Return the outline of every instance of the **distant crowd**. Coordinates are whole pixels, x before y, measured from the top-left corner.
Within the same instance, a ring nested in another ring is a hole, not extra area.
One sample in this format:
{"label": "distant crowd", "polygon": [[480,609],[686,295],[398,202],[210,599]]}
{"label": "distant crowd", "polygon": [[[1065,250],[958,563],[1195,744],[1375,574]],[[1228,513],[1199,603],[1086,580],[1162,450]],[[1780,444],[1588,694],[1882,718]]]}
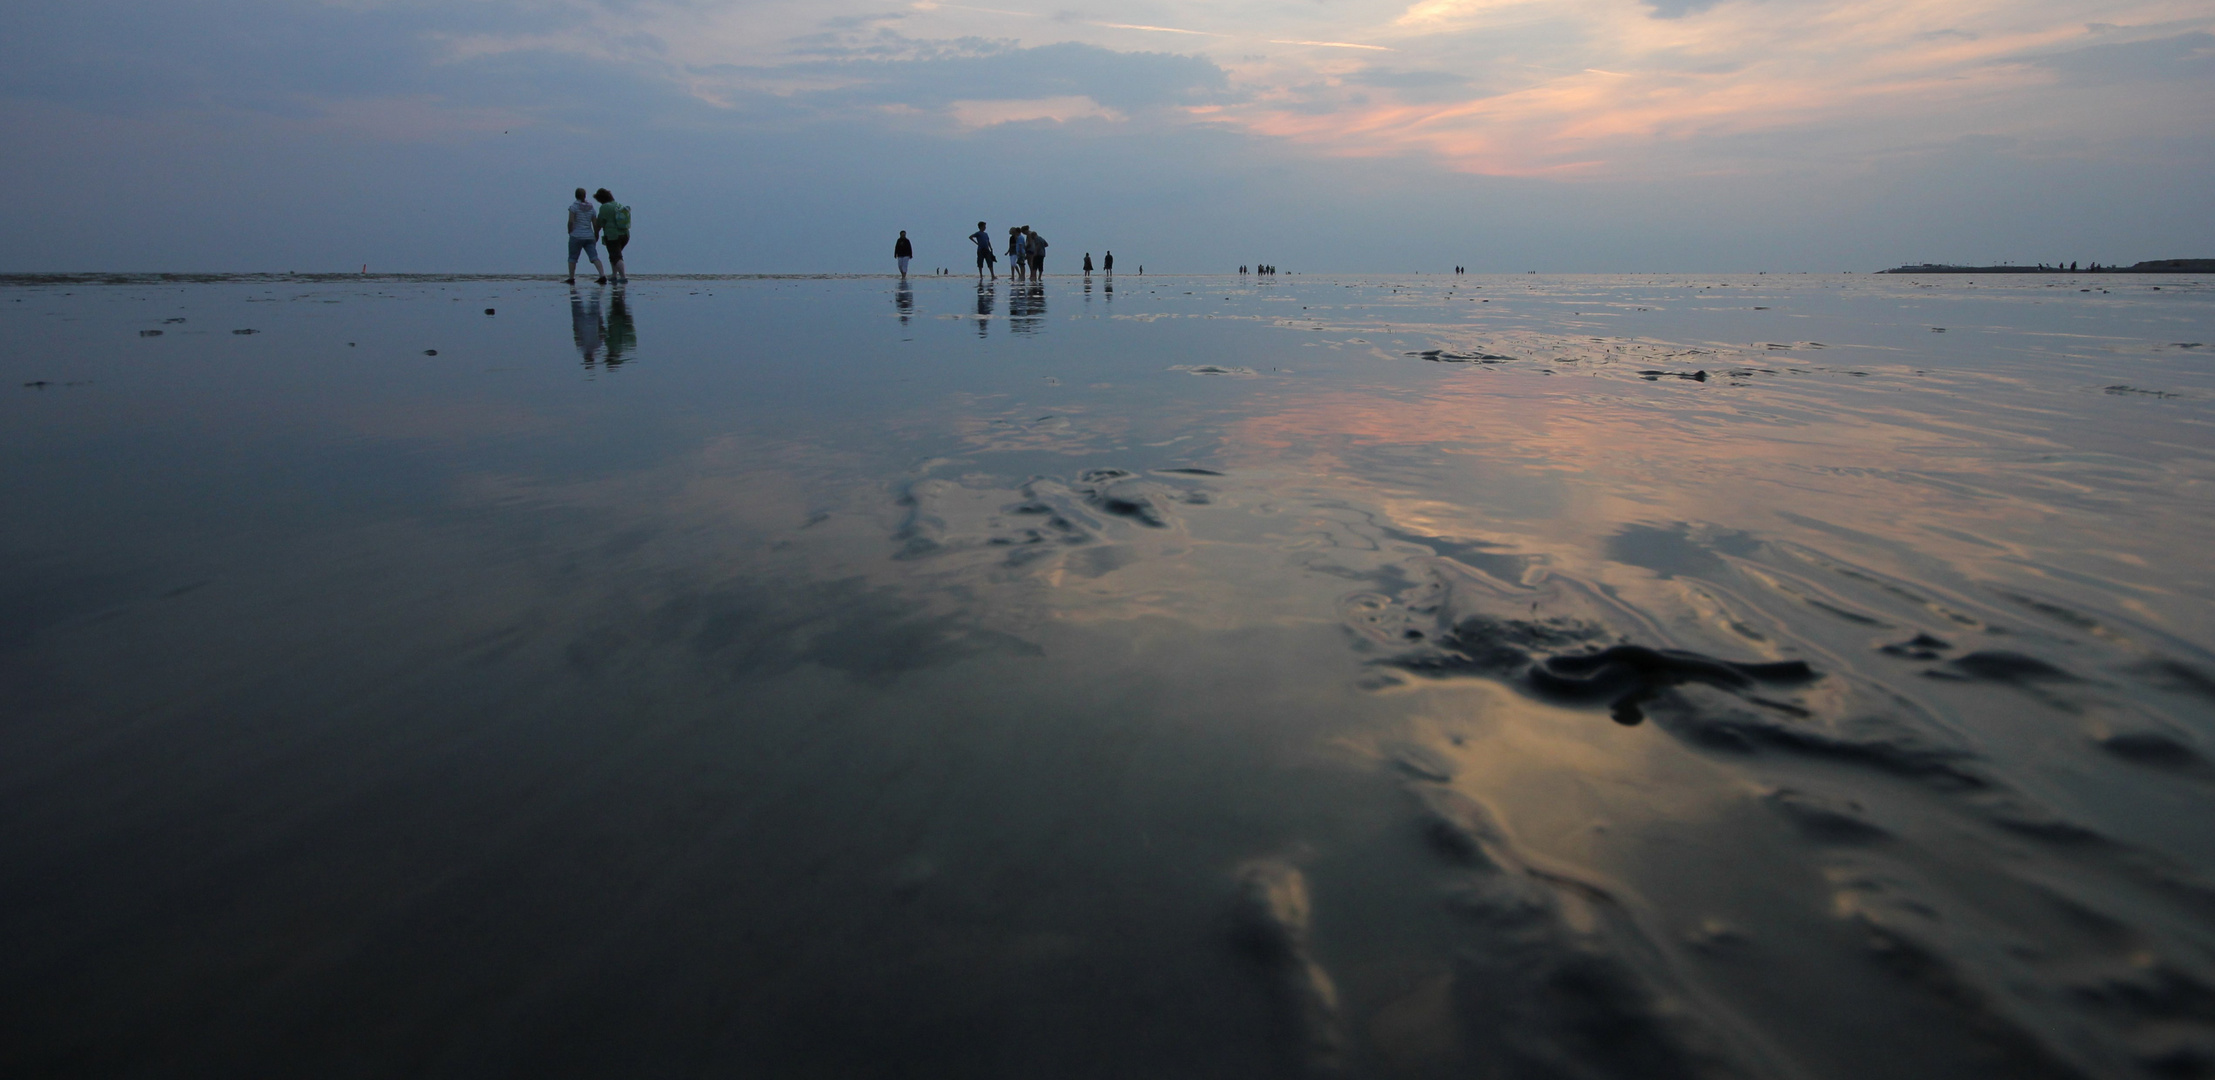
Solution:
{"label": "distant crowd", "polygon": [[[588,198],[586,188],[578,187],[566,217],[568,241],[567,282],[576,285],[576,269],[580,259],[588,260],[596,271],[598,284],[627,281],[624,253],[631,236],[631,207],[617,202],[608,188],[600,188]],[[1014,280],[1034,280],[1044,276],[1049,241],[1029,225],[1008,228],[1005,255],[1009,261],[1009,277]],[[975,246],[977,275],[997,280],[1000,252],[996,251],[996,238],[985,221],[967,239]],[[901,279],[907,278],[914,255],[913,245],[905,230],[900,231],[892,250]],[[1107,250],[1098,269],[1112,275],[1115,268],[1115,254]],[[1090,251],[1082,254],[1082,272],[1088,275],[1096,270]],[[603,264],[599,247],[606,246],[607,262]],[[1260,272],[1274,274],[1274,267],[1263,267]],[[939,268],[938,274],[952,274],[949,268]]]}
{"label": "distant crowd", "polygon": [[[1004,252],[996,251],[997,241],[987,222],[979,221],[975,232],[966,237],[974,245],[976,273],[979,277],[997,280],[1000,256],[1004,254],[1009,261],[1010,280],[1035,280],[1043,277],[1049,241],[1028,224],[1007,229],[1007,245]],[[914,246],[903,229],[894,243],[893,253],[900,277],[906,279],[909,275]],[[1098,269],[1112,275],[1116,266],[1113,251],[1106,251]],[[1081,263],[1082,274],[1090,275],[1096,270],[1091,252],[1084,252]],[[953,271],[949,268],[936,268],[935,275],[950,275]],[[1145,272],[1142,265],[1137,272]]]}

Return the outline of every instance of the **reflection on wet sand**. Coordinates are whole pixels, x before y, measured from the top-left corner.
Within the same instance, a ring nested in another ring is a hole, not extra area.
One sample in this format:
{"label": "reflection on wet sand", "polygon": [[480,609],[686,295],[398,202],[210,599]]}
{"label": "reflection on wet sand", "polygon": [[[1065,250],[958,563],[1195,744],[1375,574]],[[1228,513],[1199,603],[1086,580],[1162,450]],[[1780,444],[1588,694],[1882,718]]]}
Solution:
{"label": "reflection on wet sand", "polygon": [[605,365],[611,371],[629,359],[637,344],[636,328],[628,305],[625,285],[619,284],[614,289],[608,306],[606,342],[607,350]]}
{"label": "reflection on wet sand", "polygon": [[1031,279],[1013,284],[1011,289],[1008,318],[1011,332],[1021,334],[1035,333],[1046,313],[1047,306],[1046,293],[1043,283],[1035,279]]}
{"label": "reflection on wet sand", "polygon": [[[1057,324],[1049,379],[961,330],[961,282],[929,283],[953,309],[893,333],[877,282],[718,282],[734,299],[655,305],[655,354],[725,358],[743,324],[747,362],[646,365],[628,395],[559,395],[459,369],[333,371],[294,411],[350,402],[338,425],[251,425],[256,461],[332,462],[307,510],[296,478],[238,465],[236,399],[166,373],[224,369],[282,392],[290,370],[253,350],[330,330],[253,292],[259,336],[137,338],[157,305],[81,298],[32,378],[98,377],[119,425],[28,392],[1,401],[0,446],[41,468],[0,473],[0,496],[45,531],[0,559],[0,698],[21,722],[0,726],[0,834],[1,993],[0,1062],[15,1072],[469,1072],[490,1059],[536,1075],[681,1074],[1940,1078],[2197,1076],[2215,1068],[2215,608],[2211,338],[2215,290],[2169,283],[2126,306],[2038,291],[1870,280],[1280,280],[1247,292],[1142,288],[1117,316]],[[131,454],[159,455],[172,481],[273,523],[256,542],[137,482]],[[874,356],[897,337],[931,356],[876,387],[821,356]],[[572,337],[616,361],[619,317],[571,293]],[[499,301],[553,343],[558,292]],[[1043,328],[1044,292],[1014,284],[1010,329]],[[198,284],[171,298],[200,325],[229,294]],[[425,403],[510,423],[424,427]],[[399,292],[435,327],[449,299]],[[995,318],[996,287],[977,285],[977,333]]]}
{"label": "reflection on wet sand", "polygon": [[[587,295],[572,287],[570,293],[570,308],[572,339],[586,369],[590,370],[601,364],[611,372],[629,360],[637,345],[636,326],[629,307],[626,284],[616,284],[610,296],[604,286]],[[603,299],[607,307],[603,315]]]}
{"label": "reflection on wet sand", "polygon": [[989,333],[989,325],[995,311],[997,292],[996,282],[980,282],[976,287],[975,306],[975,317],[977,335],[981,338],[987,337]]}
{"label": "reflection on wet sand", "polygon": [[569,295],[572,334],[573,342],[581,357],[583,365],[589,369],[595,366],[599,358],[598,354],[605,338],[605,328],[601,307],[601,292],[595,291],[588,297],[573,287]]}

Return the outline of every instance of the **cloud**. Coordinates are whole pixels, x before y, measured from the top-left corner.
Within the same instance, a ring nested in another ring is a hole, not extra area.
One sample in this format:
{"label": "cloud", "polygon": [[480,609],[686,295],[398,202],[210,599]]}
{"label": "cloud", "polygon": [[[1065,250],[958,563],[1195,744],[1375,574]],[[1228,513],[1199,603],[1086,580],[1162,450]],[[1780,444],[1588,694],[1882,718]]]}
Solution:
{"label": "cloud", "polygon": [[2209,92],[2215,93],[2215,34],[2199,31],[2124,43],[2091,45],[2036,57],[2027,62],[2054,72],[2070,83],[2081,85],[2134,83],[2191,80],[2200,84]]}
{"label": "cloud", "polygon": [[1226,71],[1204,58],[1169,53],[1118,52],[1094,45],[1063,43],[1033,47],[978,41],[963,51],[889,58],[865,54],[764,66],[710,68],[700,74],[735,86],[775,88],[790,105],[816,110],[832,110],[857,106],[894,106],[914,110],[946,110],[961,102],[964,116],[998,115],[982,105],[989,102],[1089,101],[1093,116],[1119,116],[1166,107],[1221,103],[1230,97]]}
{"label": "cloud", "polygon": [[1023,100],[977,100],[952,102],[948,109],[963,127],[976,128],[1016,122],[1043,121],[1062,123],[1083,119],[1118,121],[1125,119],[1123,115],[1085,96]]}

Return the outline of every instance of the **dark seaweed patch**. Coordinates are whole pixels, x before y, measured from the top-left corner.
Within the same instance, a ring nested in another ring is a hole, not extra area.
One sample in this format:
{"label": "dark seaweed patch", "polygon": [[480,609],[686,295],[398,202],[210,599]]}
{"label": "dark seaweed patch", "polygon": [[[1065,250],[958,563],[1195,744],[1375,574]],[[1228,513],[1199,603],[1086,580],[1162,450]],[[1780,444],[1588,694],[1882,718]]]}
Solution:
{"label": "dark seaweed patch", "polygon": [[2173,769],[2193,769],[2204,765],[2203,759],[2190,745],[2171,735],[2156,731],[2117,732],[2099,740],[2099,745],[2110,754],[2136,764]]}
{"label": "dark seaweed patch", "polygon": [[2016,685],[2025,685],[2046,682],[2078,682],[2078,678],[2039,659],[2018,653],[2001,650],[1986,650],[1971,653],[1955,659],[1942,669],[1934,669],[1926,674],[1941,678],[1974,679]]}
{"label": "dark seaweed patch", "polygon": [[1989,781],[1967,767],[1968,754],[1951,748],[1929,744],[1908,731],[1873,719],[1859,725],[1865,730],[1836,734],[1746,708],[1723,692],[1690,684],[1657,692],[1644,705],[1656,725],[1684,741],[1714,750],[1750,754],[1773,750],[1871,767],[1894,775],[1925,781],[1947,789],[1966,790],[1989,788]]}
{"label": "dark seaweed patch", "polygon": [[1892,643],[1880,647],[1878,651],[1885,655],[1914,660],[1938,660],[1942,652],[1953,648],[1948,642],[1926,633],[1918,633],[1915,637],[1904,642]]}
{"label": "dark seaweed patch", "polygon": [[1417,352],[1408,352],[1406,355],[1419,357],[1428,361],[1450,363],[1473,363],[1492,364],[1515,360],[1511,356],[1481,352],[1461,353],[1438,349],[1430,349]]}
{"label": "dark seaweed patch", "polygon": [[1763,686],[1800,685],[1820,677],[1805,661],[1741,662],[1718,659],[1689,651],[1620,644],[1583,652],[1562,652],[1540,658],[1533,651],[1595,645],[1607,636],[1602,628],[1573,619],[1503,620],[1480,616],[1464,620],[1440,638],[1435,649],[1387,661],[1414,674],[1439,677],[1462,674],[1500,678],[1542,699],[1581,706],[1607,702],[1617,722],[1632,725],[1645,718],[1640,706],[1660,690],[1694,682],[1745,695]]}

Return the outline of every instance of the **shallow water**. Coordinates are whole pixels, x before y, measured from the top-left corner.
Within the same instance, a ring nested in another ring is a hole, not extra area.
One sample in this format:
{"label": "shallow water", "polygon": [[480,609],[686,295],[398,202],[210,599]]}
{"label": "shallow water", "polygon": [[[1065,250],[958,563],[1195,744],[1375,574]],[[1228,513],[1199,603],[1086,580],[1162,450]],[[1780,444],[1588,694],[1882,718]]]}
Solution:
{"label": "shallow water", "polygon": [[644,279],[618,291],[523,280],[19,280],[1,286],[0,501],[0,995],[0,1070],[10,1075],[1974,1077],[2215,1076],[2215,285],[2184,277],[1066,278],[980,290],[968,279]]}

